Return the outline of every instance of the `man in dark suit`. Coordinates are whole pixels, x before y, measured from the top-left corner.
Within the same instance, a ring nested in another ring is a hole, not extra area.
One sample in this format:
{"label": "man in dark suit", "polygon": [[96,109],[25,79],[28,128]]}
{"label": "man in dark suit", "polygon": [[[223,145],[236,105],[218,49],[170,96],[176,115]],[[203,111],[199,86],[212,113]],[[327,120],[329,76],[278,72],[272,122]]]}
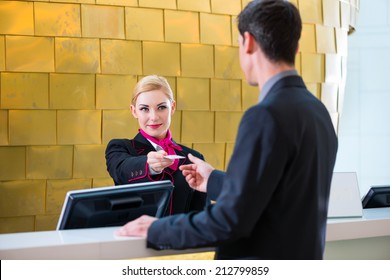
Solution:
{"label": "man in dark suit", "polygon": [[118,235],[135,235],[147,237],[147,246],[156,249],[177,249],[216,246],[216,259],[322,259],[325,245],[326,224],[330,186],[337,150],[337,138],[328,112],[322,103],[307,90],[302,79],[295,70],[294,65],[302,25],[299,13],[295,6],[287,1],[277,0],[253,0],[238,16],[240,65],[249,84],[258,86],[261,91],[259,103],[246,111],[240,123],[235,146],[226,173],[216,170],[209,164],[195,157],[189,157],[193,164],[180,167],[191,187],[207,193],[216,203],[207,207],[204,211],[172,216],[158,220],[145,216],[126,225],[118,231]]}

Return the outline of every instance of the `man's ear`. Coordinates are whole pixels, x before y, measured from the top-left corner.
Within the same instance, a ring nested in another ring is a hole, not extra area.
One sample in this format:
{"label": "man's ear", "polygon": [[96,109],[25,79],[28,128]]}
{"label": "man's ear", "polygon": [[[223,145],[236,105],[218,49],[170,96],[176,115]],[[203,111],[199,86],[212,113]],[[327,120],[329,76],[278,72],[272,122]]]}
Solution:
{"label": "man's ear", "polygon": [[131,104],[130,106],[130,110],[133,116],[133,117],[137,119],[138,118],[136,113],[136,109],[134,105]]}
{"label": "man's ear", "polygon": [[253,35],[246,31],[247,32],[244,32],[243,42],[244,48],[245,53],[246,53],[250,54],[254,52],[255,48],[255,44],[256,42],[253,36]]}

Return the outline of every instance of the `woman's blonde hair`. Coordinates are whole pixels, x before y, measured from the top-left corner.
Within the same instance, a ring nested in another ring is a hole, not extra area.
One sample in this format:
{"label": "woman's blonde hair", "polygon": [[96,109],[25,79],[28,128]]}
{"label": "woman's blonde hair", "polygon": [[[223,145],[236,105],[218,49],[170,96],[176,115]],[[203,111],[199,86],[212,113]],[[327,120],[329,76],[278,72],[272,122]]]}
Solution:
{"label": "woman's blonde hair", "polygon": [[155,90],[160,90],[168,97],[171,102],[174,101],[173,94],[170,86],[166,78],[165,78],[161,76],[154,75],[150,75],[142,78],[136,85],[133,91],[132,100],[131,99],[131,104],[135,106],[137,98],[141,93],[150,91]]}

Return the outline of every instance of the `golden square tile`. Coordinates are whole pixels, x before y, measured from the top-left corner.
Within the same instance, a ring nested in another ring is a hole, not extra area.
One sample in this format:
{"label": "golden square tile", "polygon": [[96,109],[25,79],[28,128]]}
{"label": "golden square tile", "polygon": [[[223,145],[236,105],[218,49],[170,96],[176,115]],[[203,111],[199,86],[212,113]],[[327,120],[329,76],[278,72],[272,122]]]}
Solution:
{"label": "golden square tile", "polygon": [[158,8],[169,9],[176,9],[176,0],[163,0],[165,1],[157,0],[138,0],[139,2],[139,6],[142,7]]}
{"label": "golden square tile", "polygon": [[46,180],[23,180],[21,181],[0,181],[0,217],[4,217],[27,216],[35,215],[44,214],[45,210],[45,204]]}
{"label": "golden square tile", "polygon": [[157,41],[164,41],[164,27],[163,10],[159,9],[131,8],[125,7],[126,31],[126,39],[134,40]]}
{"label": "golden square tile", "polygon": [[335,29],[332,27],[327,27],[319,25],[316,25],[316,30],[317,48],[317,52],[320,53],[336,53],[336,46]]}
{"label": "golden square tile", "polygon": [[131,101],[131,97],[133,89],[137,82],[136,76],[128,75],[96,75],[96,109],[127,109],[128,111]]}
{"label": "golden square tile", "polygon": [[35,35],[50,36],[58,36],[81,37],[81,28],[80,5],[74,4],[41,3],[35,1],[34,6],[35,31]]}
{"label": "golden square tile", "polygon": [[226,171],[231,157],[232,156],[235,144],[233,143],[227,143],[226,146],[225,164],[225,169]]}
{"label": "golden square tile", "polygon": [[182,76],[193,77],[214,77],[214,47],[209,45],[185,44],[181,44],[181,58]]}
{"label": "golden square tile", "polygon": [[180,44],[176,43],[145,42],[143,42],[143,67],[145,75],[154,74],[168,76],[180,76]]}
{"label": "golden square tile", "polygon": [[321,100],[324,105],[325,105],[329,113],[337,113],[338,105],[338,84],[326,83],[322,83],[321,88]]}
{"label": "golden square tile", "polygon": [[194,43],[199,43],[199,13],[195,12],[166,10],[164,12],[165,39],[165,41],[171,42]]}
{"label": "golden square tile", "polygon": [[218,143],[222,142],[225,143],[234,143],[240,122],[242,117],[242,113],[240,112],[216,112],[215,121],[215,142]]}
{"label": "golden square tile", "polygon": [[0,71],[5,71],[5,36],[0,36]]}
{"label": "golden square tile", "polygon": [[316,97],[320,100],[321,100],[321,87],[320,85],[322,84],[316,83],[306,83],[306,86],[309,91],[310,92]]}
{"label": "golden square tile", "polygon": [[300,0],[289,0],[287,1],[293,4],[297,7],[298,7],[298,1]]}
{"label": "golden square tile", "polygon": [[236,47],[239,47],[238,40],[240,34],[238,29],[237,18],[236,16],[232,16],[231,18],[232,36],[232,45]]}
{"label": "golden square tile", "polygon": [[0,233],[11,233],[26,232],[30,232],[35,230],[34,224],[35,218],[35,216],[22,216],[20,217],[10,217],[0,218]]}
{"label": "golden square tile", "polygon": [[310,83],[324,82],[325,78],[325,59],[323,54],[309,54],[303,53],[302,52],[301,57],[302,77],[305,82]]}
{"label": "golden square tile", "polygon": [[89,74],[50,74],[50,109],[95,109],[95,75]]}
{"label": "golden square tile", "polygon": [[[110,177],[106,169],[105,154],[106,145],[76,145],[74,155],[74,172],[73,174],[74,178],[105,178]],[[95,163],[91,167],[91,162]]]}
{"label": "golden square tile", "polygon": [[322,14],[322,0],[298,0],[298,4],[300,13],[301,14],[302,22],[309,23],[316,23],[321,24],[323,23]]}
{"label": "golden square tile", "polygon": [[240,66],[239,58],[239,54],[238,47],[219,46],[215,46],[215,77],[225,79],[240,79],[244,78],[243,73]]}
{"label": "golden square tile", "polygon": [[299,75],[302,75],[301,62],[301,53],[297,52],[296,56],[295,57],[295,67]]}
{"label": "golden square tile", "polygon": [[31,72],[54,72],[54,39],[49,37],[38,37],[16,36],[6,36],[6,71]]}
{"label": "golden square tile", "polygon": [[[83,4],[95,4],[95,1],[97,0],[56,0],[56,2],[71,3],[72,3],[72,4],[76,2],[76,3]],[[47,1],[45,2],[54,2],[51,0],[46,0]],[[40,1],[45,1],[43,0]]]}
{"label": "golden square tile", "polygon": [[8,110],[0,110],[0,145],[7,145],[9,144],[8,135]]}
{"label": "golden square tile", "polygon": [[204,156],[205,160],[209,163],[215,168],[219,170],[223,170],[225,165],[225,144],[223,143],[195,143],[194,145],[194,149],[198,151]]}
{"label": "golden square tile", "polygon": [[232,45],[231,22],[231,17],[227,15],[217,15],[204,13],[200,13],[200,35],[201,43],[205,44],[228,45]]}
{"label": "golden square tile", "polygon": [[7,109],[47,109],[49,101],[49,78],[48,74],[34,73],[1,73],[1,107]]}
{"label": "golden square tile", "polygon": [[299,51],[305,53],[316,53],[316,31],[315,24],[307,24],[303,23],[302,26],[302,33],[301,38],[299,44]]}
{"label": "golden square tile", "polygon": [[324,22],[322,23],[326,26],[331,27],[340,28],[340,1],[338,0],[323,0],[323,16]]}
{"label": "golden square tile", "polygon": [[110,5],[123,6],[138,6],[138,0],[96,0],[96,4]]}
{"label": "golden square tile", "polygon": [[204,111],[183,111],[182,114],[182,142],[191,143],[205,143],[214,142],[214,112]]}
{"label": "golden square tile", "polygon": [[177,110],[189,110],[206,111],[210,109],[210,83],[209,79],[189,78],[177,78]]}
{"label": "golden square tile", "polygon": [[181,140],[181,135],[182,135],[181,131],[182,123],[182,111],[176,110],[173,116],[172,117],[170,128],[172,135],[173,140],[179,143],[183,143]]}
{"label": "golden square tile", "polygon": [[177,1],[178,9],[181,10],[195,11],[204,12],[211,12],[210,1],[211,0],[196,0],[198,1],[190,0],[179,0]]}
{"label": "golden square tile", "polygon": [[340,55],[336,54],[325,54],[325,81],[328,83],[338,83],[341,81],[342,73],[342,60]]}
{"label": "golden square tile", "polygon": [[115,185],[113,179],[110,177],[106,177],[108,178],[95,178],[93,179],[92,188],[97,188],[102,187],[113,186]]}
{"label": "golden square tile", "polygon": [[138,122],[132,115],[129,109],[125,110],[103,110],[103,127],[102,125],[103,133],[103,144],[107,144],[110,140],[114,139],[123,138],[132,139],[138,132],[139,127]]}
{"label": "golden square tile", "polygon": [[211,111],[242,111],[241,100],[241,80],[233,80],[211,79]]}
{"label": "golden square tile", "polygon": [[101,110],[58,110],[57,114],[58,118],[58,127],[57,132],[58,144],[101,144]]}
{"label": "golden square tile", "polygon": [[102,73],[109,74],[134,74],[132,75],[142,74],[142,55],[141,42],[120,40],[101,40],[101,55]]}
{"label": "golden square tile", "polygon": [[27,179],[57,179],[70,178],[72,177],[73,157],[73,146],[69,145],[70,146],[31,146],[27,147],[26,171],[26,175]]}
{"label": "golden square tile", "polygon": [[228,0],[230,1],[222,0],[211,0],[211,7],[212,13],[223,14],[238,15],[241,10],[241,0]]}
{"label": "golden square tile", "polygon": [[22,180],[26,178],[26,147],[17,147],[7,146],[1,147],[0,145],[0,181],[13,180]]}
{"label": "golden square tile", "polygon": [[242,4],[242,9],[246,7],[247,4],[253,0],[241,0]]}
{"label": "golden square tile", "polygon": [[82,31],[83,37],[102,38],[125,39],[125,26],[124,11],[124,7],[111,6],[95,5],[81,5],[82,25]]}
{"label": "golden square tile", "polygon": [[259,88],[255,86],[250,86],[246,81],[242,81],[242,110],[244,111],[251,107],[252,106],[258,103],[259,99]]}
{"label": "golden square tile", "polygon": [[90,189],[92,186],[92,179],[69,179],[67,180],[47,180],[46,209],[46,214],[55,215],[60,213],[64,203],[67,191],[86,189]]}
{"label": "golden square tile", "polygon": [[30,35],[34,35],[34,19],[33,21],[34,13],[33,8],[34,4],[33,2],[17,1],[0,1],[0,34]]}
{"label": "golden square tile", "polygon": [[56,144],[56,111],[52,110],[9,110],[9,141],[11,145],[51,145]]}
{"label": "golden square tile", "polygon": [[59,213],[56,215],[39,215],[35,216],[35,231],[51,231],[56,230],[56,229],[60,214]]}
{"label": "golden square tile", "polygon": [[[55,41],[56,68],[56,72],[81,73],[100,73],[100,44],[99,39],[77,38],[56,38]],[[54,72],[53,70],[48,72]]]}

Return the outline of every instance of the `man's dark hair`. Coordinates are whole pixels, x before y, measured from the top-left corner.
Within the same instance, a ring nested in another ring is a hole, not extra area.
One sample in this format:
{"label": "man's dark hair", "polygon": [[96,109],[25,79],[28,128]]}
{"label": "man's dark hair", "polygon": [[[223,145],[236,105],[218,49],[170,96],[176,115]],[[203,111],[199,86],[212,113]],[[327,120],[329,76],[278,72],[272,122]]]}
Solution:
{"label": "man's dark hair", "polygon": [[243,37],[245,32],[249,32],[255,39],[268,59],[274,62],[285,62],[294,65],[296,52],[298,47],[298,43],[301,35],[302,25],[301,18],[298,9],[292,4],[283,0],[254,0],[250,2],[238,16],[238,30]]}

